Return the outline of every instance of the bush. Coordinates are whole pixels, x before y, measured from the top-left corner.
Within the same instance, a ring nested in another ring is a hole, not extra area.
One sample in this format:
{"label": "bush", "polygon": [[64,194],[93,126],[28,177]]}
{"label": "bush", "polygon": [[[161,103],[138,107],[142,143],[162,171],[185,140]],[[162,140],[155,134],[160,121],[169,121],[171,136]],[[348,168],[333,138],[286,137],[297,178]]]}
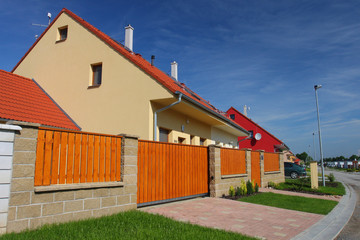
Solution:
{"label": "bush", "polygon": [[233,186],[230,186],[229,190],[229,194],[231,197],[235,196],[235,190]]}
{"label": "bush", "polygon": [[247,192],[247,194],[250,195],[254,193],[254,190],[252,182],[249,180],[246,182]]}
{"label": "bush", "polygon": [[259,187],[257,183],[256,182],[254,189],[256,194],[257,193],[259,192]]}
{"label": "bush", "polygon": [[271,188],[276,188],[276,184],[274,182],[270,181],[269,183],[268,181],[268,187]]}
{"label": "bush", "polygon": [[333,173],[330,173],[329,177],[328,175],[328,179],[330,182],[334,182],[335,181],[335,177]]}
{"label": "bush", "polygon": [[246,184],[244,180],[241,180],[240,189],[240,194],[241,196],[245,196],[247,193],[247,188]]}
{"label": "bush", "polygon": [[241,195],[241,191],[240,187],[236,187],[235,194],[235,196],[240,196]]}

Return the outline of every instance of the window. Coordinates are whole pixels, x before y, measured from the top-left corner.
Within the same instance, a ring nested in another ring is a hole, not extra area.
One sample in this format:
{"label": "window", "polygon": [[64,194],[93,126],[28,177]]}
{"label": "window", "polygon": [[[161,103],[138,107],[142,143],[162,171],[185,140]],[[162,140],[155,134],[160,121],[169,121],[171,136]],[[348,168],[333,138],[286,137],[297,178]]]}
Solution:
{"label": "window", "polygon": [[65,41],[67,38],[68,31],[68,27],[66,26],[64,27],[62,27],[58,29],[58,39],[56,40],[61,41]]}
{"label": "window", "polygon": [[206,145],[205,144],[206,139],[202,138],[200,138],[200,145],[202,146]]}
{"label": "window", "polygon": [[169,130],[161,128],[159,128],[159,141],[162,142],[168,142]]}
{"label": "window", "polygon": [[230,118],[233,120],[235,120],[235,114],[230,114]]}
{"label": "window", "polygon": [[250,133],[249,138],[253,138],[254,136],[253,130],[249,130],[248,132]]}
{"label": "window", "polygon": [[100,63],[101,64],[96,64],[92,65],[92,86],[97,86],[101,85],[102,79],[102,64]]}

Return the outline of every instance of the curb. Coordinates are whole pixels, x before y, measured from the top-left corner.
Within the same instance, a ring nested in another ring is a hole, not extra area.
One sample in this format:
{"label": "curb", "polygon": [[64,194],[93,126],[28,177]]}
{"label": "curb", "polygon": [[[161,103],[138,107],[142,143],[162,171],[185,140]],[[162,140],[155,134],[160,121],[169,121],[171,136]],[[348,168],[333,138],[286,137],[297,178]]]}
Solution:
{"label": "curb", "polygon": [[350,219],[354,211],[356,204],[357,197],[355,192],[352,187],[348,185],[341,181],[345,187],[346,191],[346,195],[344,195],[338,204],[331,212],[318,222],[311,227],[291,239],[294,240],[310,240],[314,239],[321,240],[325,240],[334,239],[343,229]]}

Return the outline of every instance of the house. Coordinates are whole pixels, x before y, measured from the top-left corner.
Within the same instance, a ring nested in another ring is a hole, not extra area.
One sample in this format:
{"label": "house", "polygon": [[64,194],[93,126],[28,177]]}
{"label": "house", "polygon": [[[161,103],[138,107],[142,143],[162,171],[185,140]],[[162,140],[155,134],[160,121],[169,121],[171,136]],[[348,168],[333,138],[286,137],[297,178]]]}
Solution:
{"label": "house", "polygon": [[[263,128],[249,118],[233,107],[227,110],[227,115],[233,120],[237,123],[245,128],[249,132],[252,137],[239,137],[238,142],[239,140],[239,148],[249,148],[253,150],[263,150],[267,152],[279,152],[289,150],[289,149],[285,144]],[[261,139],[257,140],[255,137],[256,134],[260,134]]]}
{"label": "house", "polygon": [[141,139],[200,145],[216,144],[227,147],[237,147],[237,137],[246,137],[249,133],[242,127],[182,83],[177,80],[177,63],[172,63],[172,77],[166,74],[138,54],[133,51],[133,29],[130,25],[125,28],[125,45],[120,44],[84,20],[67,9],[63,9],[14,68],[13,72],[36,80],[82,127],[83,131],[88,131],[115,134],[125,133],[138,135]]}
{"label": "house", "polygon": [[26,78],[0,69],[0,124],[4,124],[10,121],[18,121],[32,123],[37,123],[42,126],[60,128],[74,130],[80,130],[80,128],[64,111],[33,79]]}

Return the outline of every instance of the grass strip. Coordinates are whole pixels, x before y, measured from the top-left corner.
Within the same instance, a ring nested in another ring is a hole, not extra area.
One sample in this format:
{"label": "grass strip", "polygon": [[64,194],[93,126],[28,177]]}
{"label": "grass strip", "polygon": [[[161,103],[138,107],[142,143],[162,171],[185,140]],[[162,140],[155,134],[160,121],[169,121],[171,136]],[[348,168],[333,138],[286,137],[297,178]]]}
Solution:
{"label": "grass strip", "polygon": [[186,223],[178,222],[168,218],[158,215],[151,214],[133,210],[110,216],[100,218],[60,224],[56,225],[46,225],[37,230],[30,230],[20,233],[16,233],[2,235],[0,239],[15,239],[19,240],[24,239],[59,239],[63,240],[70,239],[159,239],[242,239],[240,240],[256,239],[250,237],[231,232],[203,227]]}
{"label": "grass strip", "polygon": [[327,195],[345,195],[346,191],[345,192],[345,188],[342,183],[338,182],[325,182],[326,186],[324,187],[323,188],[321,180],[319,183],[319,188],[317,189],[313,189],[311,188],[311,184],[309,179],[287,179],[282,183],[276,184],[275,188],[281,190],[285,190],[298,191],[312,193],[319,193]]}
{"label": "grass strip", "polygon": [[302,197],[298,196],[292,196],[280,194],[270,193],[263,193],[251,196],[238,199],[239,201],[270,206],[286,209],[299,211],[326,215],[337,205],[337,201],[318,199]]}

